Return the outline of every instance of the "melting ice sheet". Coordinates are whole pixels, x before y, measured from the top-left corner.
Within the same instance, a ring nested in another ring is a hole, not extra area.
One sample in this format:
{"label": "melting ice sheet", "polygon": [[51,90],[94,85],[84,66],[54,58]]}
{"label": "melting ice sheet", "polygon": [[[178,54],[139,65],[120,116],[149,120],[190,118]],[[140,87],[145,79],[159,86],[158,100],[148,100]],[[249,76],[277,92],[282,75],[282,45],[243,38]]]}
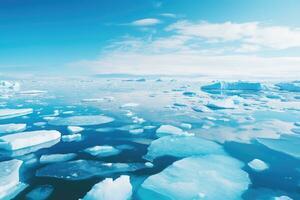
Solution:
{"label": "melting ice sheet", "polygon": [[9,199],[15,196],[15,199],[96,199],[130,199],[134,200],[151,199],[169,200],[174,199],[243,199],[247,200],[258,199],[300,199],[300,158],[299,145],[300,121],[300,98],[299,81],[253,80],[225,80],[191,79],[174,77],[142,77],[133,79],[129,78],[84,78],[78,79],[48,78],[30,80],[0,81],[0,170],[0,199]]}

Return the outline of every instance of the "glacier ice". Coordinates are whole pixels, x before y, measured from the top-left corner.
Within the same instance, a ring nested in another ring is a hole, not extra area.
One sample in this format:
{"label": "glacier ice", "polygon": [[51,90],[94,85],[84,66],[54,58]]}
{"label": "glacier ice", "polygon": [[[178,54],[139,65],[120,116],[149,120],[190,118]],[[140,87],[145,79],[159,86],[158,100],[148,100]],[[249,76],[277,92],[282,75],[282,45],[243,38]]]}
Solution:
{"label": "glacier ice", "polygon": [[24,131],[26,128],[26,124],[19,124],[11,123],[9,124],[4,124],[0,125],[0,135],[3,134],[7,134],[19,132]]}
{"label": "glacier ice", "polygon": [[16,195],[27,187],[27,185],[23,183],[20,182],[20,177],[19,173],[21,165],[22,165],[23,161],[15,159],[14,160],[4,161],[0,162],[0,199],[6,200],[11,199],[13,199]]}
{"label": "glacier ice", "polygon": [[161,125],[156,131],[156,135],[159,137],[161,137],[169,135],[179,135],[183,136],[183,135],[187,136],[191,136],[194,134],[186,132],[181,129],[181,128],[170,125]]}
{"label": "glacier ice", "polygon": [[42,185],[40,186],[39,186],[30,191],[27,195],[26,193],[26,200],[47,200],[51,195],[54,190],[54,187],[51,185]]}
{"label": "glacier ice", "polygon": [[263,86],[258,82],[248,82],[244,81],[230,82],[221,81],[210,84],[202,86],[201,88],[203,91],[218,90],[235,90],[252,91],[259,91],[263,89]]}
{"label": "glacier ice", "polygon": [[116,155],[120,153],[121,152],[120,150],[115,148],[112,146],[105,145],[103,146],[96,146],[85,149],[84,152],[85,152],[91,155],[95,156],[104,157]]}
{"label": "glacier ice", "polygon": [[248,166],[252,168],[254,170],[260,172],[258,171],[263,171],[269,168],[269,166],[263,161],[259,159],[254,159],[248,163]]}
{"label": "glacier ice", "polygon": [[25,148],[38,145],[44,143],[46,143],[52,141],[59,140],[61,136],[61,133],[55,130],[40,130],[38,131],[31,131],[18,133],[7,135],[0,137],[0,150],[6,150],[11,151]]}
{"label": "glacier ice", "polygon": [[161,172],[147,178],[142,184],[138,192],[139,199],[143,200],[162,199],[175,200],[180,199],[180,200],[203,199],[211,200],[222,199],[241,199],[241,196],[245,190],[247,190],[250,180],[247,173],[241,169],[243,167],[243,163],[231,157],[223,155],[209,155],[205,156],[198,156],[185,158],[175,162]]}
{"label": "glacier ice", "polygon": [[79,126],[68,126],[67,129],[69,132],[69,133],[73,134],[81,132],[85,129]]}
{"label": "glacier ice", "polygon": [[129,200],[131,199],[132,191],[132,187],[130,181],[130,177],[126,175],[123,175],[118,178],[114,180],[111,178],[107,178],[93,186],[91,190],[84,196],[83,200]]}
{"label": "glacier ice", "polygon": [[0,109],[0,119],[8,119],[17,117],[27,115],[32,113],[33,111],[33,109],[29,108],[25,109]]}
{"label": "glacier ice", "polygon": [[84,116],[75,116],[63,118],[55,118],[49,121],[49,124],[57,126],[82,126],[99,125],[109,123],[115,120],[113,118],[102,115],[86,115]]}
{"label": "glacier ice", "polygon": [[184,137],[172,136],[165,136],[153,141],[148,148],[148,153],[143,157],[151,161],[158,157],[167,155],[177,157],[186,157],[200,155],[205,155],[214,153],[215,154],[224,154],[223,147],[218,144],[214,142],[204,139],[197,137],[188,137],[182,136]]}
{"label": "glacier ice", "polygon": [[142,163],[105,163],[100,161],[88,160],[74,160],[76,161],[71,161],[55,163],[47,165],[41,168],[36,171],[36,177],[51,177],[60,179],[71,180],[75,181],[78,180],[83,180],[88,179],[99,176],[103,177],[104,176],[109,176],[115,173],[128,172],[134,171],[145,168],[145,165]]}
{"label": "glacier ice", "polygon": [[77,157],[78,156],[74,153],[69,153],[65,154],[56,154],[42,155],[40,158],[40,163],[44,164],[60,162],[63,162],[71,160]]}

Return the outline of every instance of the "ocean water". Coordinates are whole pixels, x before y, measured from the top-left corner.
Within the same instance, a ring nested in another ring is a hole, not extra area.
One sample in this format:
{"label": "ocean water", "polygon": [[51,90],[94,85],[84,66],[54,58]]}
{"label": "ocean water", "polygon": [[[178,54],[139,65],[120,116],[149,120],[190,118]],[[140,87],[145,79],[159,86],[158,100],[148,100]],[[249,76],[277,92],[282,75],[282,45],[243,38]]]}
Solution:
{"label": "ocean water", "polygon": [[[148,199],[139,192],[142,184],[147,178],[160,173],[177,161],[184,158],[167,155],[159,157],[153,161],[153,167],[144,167],[136,171],[111,173],[101,176],[92,177],[86,180],[65,180],[52,177],[36,177],[36,171],[50,164],[42,164],[37,161],[43,155],[73,153],[77,154],[76,159],[102,161],[106,163],[144,163],[148,162],[144,157],[151,142],[158,139],[156,131],[161,125],[172,125],[203,139],[208,140],[220,145],[226,156],[238,160],[242,165],[241,170],[247,174],[249,181],[247,189],[242,191],[237,199],[273,199],[284,195],[292,199],[300,199],[300,146],[299,133],[292,131],[298,127],[295,123],[300,122],[300,92],[294,92],[282,90],[275,86],[276,81],[265,81],[260,83],[266,87],[259,91],[210,92],[202,91],[201,86],[211,83],[207,80],[186,80],[166,78],[159,81],[154,78],[143,81],[132,79],[56,79],[18,80],[22,88],[17,91],[6,91],[1,94],[1,109],[10,108],[14,109],[27,108],[32,108],[34,113],[23,116],[0,120],[0,124],[17,123],[27,123],[26,131],[43,130],[57,130],[63,135],[69,134],[66,125],[51,125],[51,121],[46,117],[65,118],[73,116],[102,115],[114,118],[113,122],[97,125],[81,125],[85,129],[80,133],[82,137],[81,141],[65,142],[61,141],[50,147],[42,148],[27,155],[15,157],[24,161],[19,173],[21,181],[28,184],[27,188],[18,194],[14,199],[26,199],[26,195],[35,188],[42,185],[52,185],[54,189],[48,199],[81,199],[97,183],[107,178],[117,178],[121,175],[129,175],[133,189],[132,199]],[[97,145],[109,145],[115,147],[122,145],[130,148],[121,150],[120,154],[106,157],[89,155],[82,150]],[[247,164],[254,159],[259,159],[267,163],[268,169],[261,171],[255,171]],[[209,102],[217,102],[222,105],[228,99],[233,102],[234,107],[229,109],[214,109],[208,106]],[[131,129],[142,129],[146,126],[154,126],[154,129],[144,129],[144,133],[131,133]],[[200,180],[211,185],[211,189],[218,190],[208,175],[206,180]],[[19,91],[42,90],[46,93],[23,94]],[[0,160],[5,161],[13,158],[2,154]],[[187,130],[181,123],[191,124],[192,128]],[[37,158],[36,162],[25,164],[31,158]],[[297,138],[292,140],[284,139],[286,135]],[[180,183],[181,172],[178,171],[176,177]],[[41,126],[34,125],[36,122],[46,122]],[[96,130],[100,128],[110,128],[102,132]],[[193,92],[193,95],[184,95],[184,92]],[[267,145],[266,141],[272,140],[272,145]],[[282,145],[278,145],[281,140],[287,141]],[[234,176],[229,180],[235,182]],[[210,199],[209,195],[202,198]]]}

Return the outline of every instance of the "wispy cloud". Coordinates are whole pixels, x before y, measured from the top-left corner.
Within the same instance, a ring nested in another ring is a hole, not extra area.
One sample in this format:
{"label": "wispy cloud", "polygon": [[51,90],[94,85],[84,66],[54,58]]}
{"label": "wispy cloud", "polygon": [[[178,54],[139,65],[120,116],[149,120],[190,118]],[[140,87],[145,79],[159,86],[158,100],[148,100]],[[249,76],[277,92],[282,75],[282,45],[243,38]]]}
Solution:
{"label": "wispy cloud", "polygon": [[130,25],[135,26],[153,26],[161,23],[161,20],[154,18],[144,18],[146,19],[141,19],[131,22]]}

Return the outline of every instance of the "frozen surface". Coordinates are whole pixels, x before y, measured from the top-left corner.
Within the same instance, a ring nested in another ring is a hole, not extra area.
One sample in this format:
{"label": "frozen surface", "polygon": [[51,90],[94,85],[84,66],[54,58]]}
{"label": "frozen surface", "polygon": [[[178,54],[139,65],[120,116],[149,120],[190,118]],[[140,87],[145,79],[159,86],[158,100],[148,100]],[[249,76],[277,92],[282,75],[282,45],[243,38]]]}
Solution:
{"label": "frozen surface", "polygon": [[29,108],[27,109],[0,109],[0,119],[8,119],[17,117],[27,115],[32,113],[33,111],[33,109]]}
{"label": "frozen surface", "polygon": [[14,133],[24,131],[26,128],[26,124],[17,124],[11,123],[9,124],[4,124],[0,125],[0,135]]}
{"label": "frozen surface", "polygon": [[109,123],[115,120],[113,118],[101,115],[89,115],[87,116],[75,116],[63,118],[56,118],[48,122],[52,125],[61,126],[84,126],[97,125]]}
{"label": "frozen surface", "polygon": [[37,170],[36,176],[41,177],[51,177],[60,179],[73,180],[80,180],[89,179],[98,176],[109,176],[115,173],[127,172],[134,171],[141,169],[145,167],[145,165],[141,163],[106,163],[98,161],[88,160],[75,160],[77,161],[72,161],[56,163],[48,165]]}
{"label": "frozen surface", "polygon": [[111,178],[107,178],[101,182],[100,182],[93,186],[91,190],[84,196],[83,200],[127,200],[131,199],[132,191],[132,187],[130,181],[130,177],[124,175],[114,180]]}
{"label": "frozen surface", "polygon": [[145,158],[149,160],[153,160],[158,157],[167,155],[177,157],[187,157],[192,156],[212,154],[212,153],[219,154],[224,154],[222,147],[218,144],[214,142],[197,137],[186,137],[170,136],[167,136],[163,137],[153,141],[148,148],[148,152],[145,156]]}
{"label": "frozen surface", "polygon": [[177,161],[163,171],[146,179],[142,185],[138,192],[140,199],[175,199],[187,200],[196,199],[205,199],[209,200],[224,199],[241,199],[242,194],[248,187],[250,181],[246,172],[242,170],[243,164],[237,160],[229,157],[230,156],[214,155],[208,155],[210,156],[196,157],[190,157]]}

